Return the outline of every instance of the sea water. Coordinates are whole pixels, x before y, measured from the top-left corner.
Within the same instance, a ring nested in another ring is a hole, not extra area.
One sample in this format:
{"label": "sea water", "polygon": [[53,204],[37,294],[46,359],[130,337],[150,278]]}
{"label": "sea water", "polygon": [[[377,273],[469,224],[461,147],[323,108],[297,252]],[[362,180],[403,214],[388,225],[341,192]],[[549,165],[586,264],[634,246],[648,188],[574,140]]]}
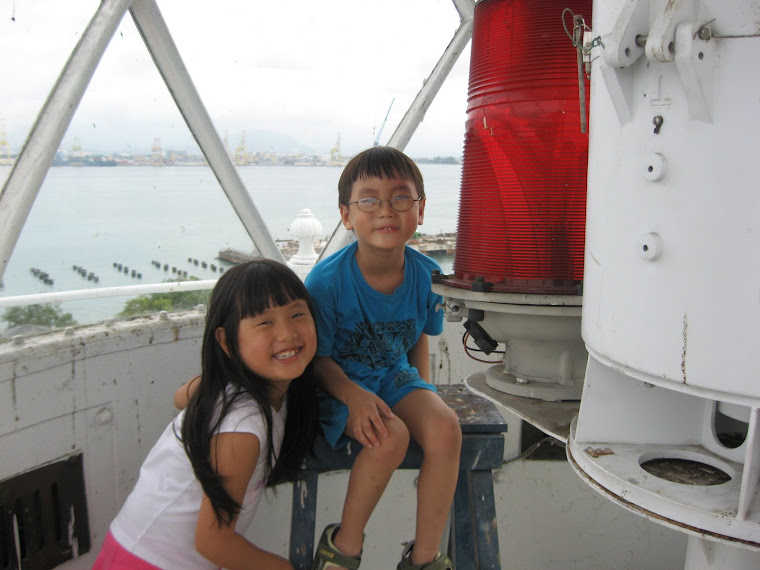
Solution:
{"label": "sea water", "polygon": [[[215,279],[220,275],[210,266],[229,267],[216,258],[225,247],[251,253],[254,246],[210,168],[205,166],[152,166],[70,167],[50,168],[5,271],[0,297],[68,290],[156,283],[176,277],[171,268],[201,279]],[[289,166],[238,166],[238,171],[273,239],[292,239],[288,229],[303,208],[310,210],[323,227],[325,237],[330,235],[340,221],[337,203],[337,183],[342,169],[333,167]],[[419,165],[424,177],[427,200],[424,223],[418,230],[430,234],[455,231],[461,170],[460,165]],[[71,314],[81,324],[96,322],[116,315],[130,297],[64,302],[60,309]],[[33,268],[48,273],[54,283],[48,286],[31,272]],[[0,180],[5,181],[10,172],[11,166],[0,166]],[[82,276],[75,267],[99,278],[97,283]],[[451,260],[441,260],[445,271]],[[122,264],[121,272],[113,264]],[[133,270],[142,277],[132,277]]]}

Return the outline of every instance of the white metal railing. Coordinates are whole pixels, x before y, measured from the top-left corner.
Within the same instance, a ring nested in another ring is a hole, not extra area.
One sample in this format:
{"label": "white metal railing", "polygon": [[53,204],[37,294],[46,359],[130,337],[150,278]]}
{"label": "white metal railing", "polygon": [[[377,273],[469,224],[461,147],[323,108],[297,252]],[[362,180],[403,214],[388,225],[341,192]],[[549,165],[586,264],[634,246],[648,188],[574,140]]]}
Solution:
{"label": "white metal railing", "polygon": [[212,289],[218,280],[192,280],[175,282],[127,286],[109,287],[79,290],[34,294],[0,298],[0,309],[9,307],[61,302],[114,297],[139,295],[157,293],[169,293]]}

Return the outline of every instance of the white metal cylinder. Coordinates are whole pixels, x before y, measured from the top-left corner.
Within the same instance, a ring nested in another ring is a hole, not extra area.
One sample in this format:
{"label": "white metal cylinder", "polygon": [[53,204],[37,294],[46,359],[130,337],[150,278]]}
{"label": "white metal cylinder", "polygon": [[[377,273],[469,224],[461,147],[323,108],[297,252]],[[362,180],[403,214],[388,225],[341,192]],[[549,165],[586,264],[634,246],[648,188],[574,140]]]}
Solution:
{"label": "white metal cylinder", "polygon": [[[678,30],[697,28],[696,36],[682,49],[690,51],[667,64],[649,60],[644,53],[628,67],[596,69],[592,79],[586,254],[584,282],[583,338],[598,359],[643,380],[668,383],[681,391],[708,391],[718,400],[760,403],[756,353],[760,342],[760,197],[757,186],[760,179],[760,98],[758,2],[696,1],[689,10],[682,1],[674,3],[676,15],[667,23],[668,13],[658,2],[633,2],[648,11],[647,28],[640,34],[649,37],[669,23],[674,40]],[[623,2],[595,2],[593,32],[611,43]],[[623,122],[616,109],[628,103],[631,119]],[[699,39],[703,24],[710,31],[708,40]],[[706,100],[707,113],[700,113],[700,100]],[[698,76],[695,84],[689,80],[690,74]],[[602,57],[595,66],[606,67]],[[617,96],[617,88],[629,90]]]}
{"label": "white metal cylinder", "polygon": [[[699,567],[722,568],[723,561],[732,560],[736,568],[760,568],[760,386],[756,353],[760,344],[760,159],[760,73],[760,0],[725,3],[718,0],[660,1],[595,1],[593,30],[585,39],[595,42],[589,58],[592,66],[586,248],[582,332],[589,356],[579,416],[571,430],[567,454],[578,474],[617,503],[652,519],[718,544],[691,548],[690,561],[699,560]],[[686,481],[675,473],[685,464],[696,472],[711,472],[711,481]],[[729,443],[720,427],[731,424],[740,430],[738,441]]]}

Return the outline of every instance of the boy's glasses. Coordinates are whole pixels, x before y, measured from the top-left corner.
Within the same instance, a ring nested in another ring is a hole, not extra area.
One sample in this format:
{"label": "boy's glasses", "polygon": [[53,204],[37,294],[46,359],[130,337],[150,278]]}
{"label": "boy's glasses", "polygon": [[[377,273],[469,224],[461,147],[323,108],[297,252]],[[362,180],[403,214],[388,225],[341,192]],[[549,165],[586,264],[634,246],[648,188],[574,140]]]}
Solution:
{"label": "boy's glasses", "polygon": [[422,197],[415,199],[404,195],[400,196],[396,196],[391,199],[380,199],[373,197],[365,197],[353,202],[348,202],[347,205],[356,204],[361,211],[368,213],[372,213],[378,210],[381,206],[382,202],[387,201],[393,210],[399,212],[404,212],[410,210],[415,202],[418,202],[423,199]]}

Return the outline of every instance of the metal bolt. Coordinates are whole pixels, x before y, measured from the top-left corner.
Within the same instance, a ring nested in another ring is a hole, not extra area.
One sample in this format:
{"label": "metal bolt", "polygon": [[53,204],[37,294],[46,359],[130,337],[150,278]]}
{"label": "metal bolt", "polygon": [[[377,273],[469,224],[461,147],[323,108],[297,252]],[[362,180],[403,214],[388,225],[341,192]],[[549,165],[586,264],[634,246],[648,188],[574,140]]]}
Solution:
{"label": "metal bolt", "polygon": [[663,117],[659,115],[658,115],[653,118],[653,123],[655,126],[654,130],[654,134],[658,134],[662,125],[663,125],[664,121]]}

